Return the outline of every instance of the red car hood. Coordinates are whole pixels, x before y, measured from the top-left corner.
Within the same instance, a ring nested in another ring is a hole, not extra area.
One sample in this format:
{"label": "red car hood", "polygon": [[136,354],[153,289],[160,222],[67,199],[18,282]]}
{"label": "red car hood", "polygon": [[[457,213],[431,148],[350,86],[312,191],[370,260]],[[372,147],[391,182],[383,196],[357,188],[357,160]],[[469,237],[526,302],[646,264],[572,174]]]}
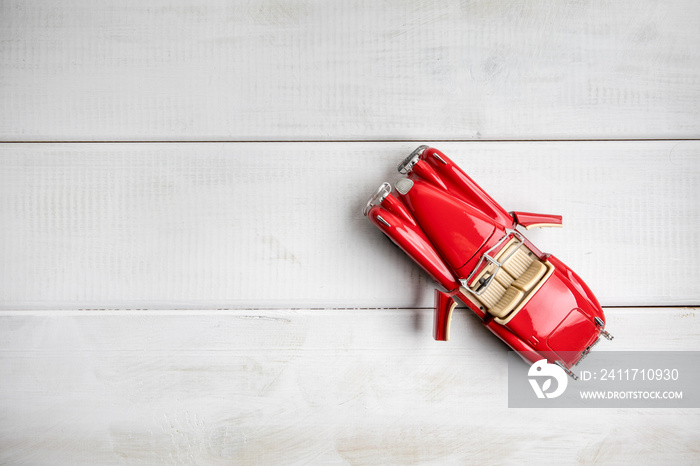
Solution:
{"label": "red car hood", "polygon": [[422,181],[416,181],[413,186],[402,198],[433,245],[452,269],[458,269],[466,264],[488,240],[492,235],[496,228],[494,221],[472,206]]}

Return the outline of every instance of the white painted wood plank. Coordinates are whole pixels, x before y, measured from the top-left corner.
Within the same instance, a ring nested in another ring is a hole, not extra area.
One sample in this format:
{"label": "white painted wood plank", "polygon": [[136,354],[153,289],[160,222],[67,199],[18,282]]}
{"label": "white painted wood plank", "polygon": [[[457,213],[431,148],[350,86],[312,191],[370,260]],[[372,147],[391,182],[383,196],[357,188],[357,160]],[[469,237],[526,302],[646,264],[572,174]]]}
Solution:
{"label": "white painted wood plank", "polygon": [[445,139],[696,138],[700,133],[700,3],[689,1],[541,2],[415,1],[409,5],[401,1],[212,1],[205,4],[191,0],[109,1],[97,3],[87,0],[25,2],[17,0],[0,3],[0,140],[230,140]]}
{"label": "white painted wood plank", "polygon": [[[432,282],[359,213],[363,205],[381,181],[399,179],[394,167],[415,145],[406,143],[291,143],[214,144],[0,144],[0,305],[4,308],[278,308],[432,307]],[[532,231],[528,235],[543,251],[552,252],[578,272],[605,305],[694,305],[700,292],[700,218],[700,142],[662,142],[436,143],[507,209],[564,214],[564,229]]]}
{"label": "white painted wood plank", "polygon": [[[11,464],[261,464],[406,464],[410,463],[473,464],[533,463],[690,464],[699,461],[700,413],[696,410],[660,409],[608,409],[536,410],[507,408],[507,348],[464,311],[455,313],[451,342],[434,342],[430,334],[430,310],[290,310],[178,312],[2,312],[0,321],[0,462]],[[608,326],[617,339],[599,344],[596,350],[700,350],[700,309],[607,309]]]}

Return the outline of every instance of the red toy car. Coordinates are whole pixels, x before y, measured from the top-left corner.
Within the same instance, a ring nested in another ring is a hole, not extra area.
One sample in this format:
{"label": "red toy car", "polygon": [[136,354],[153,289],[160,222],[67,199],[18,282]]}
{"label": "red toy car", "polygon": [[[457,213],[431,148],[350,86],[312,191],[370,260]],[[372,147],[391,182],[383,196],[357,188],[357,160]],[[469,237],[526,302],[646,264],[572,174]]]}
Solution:
{"label": "red toy car", "polygon": [[435,291],[434,336],[436,340],[448,340],[450,317],[458,298],[483,320],[484,325],[527,360],[533,363],[543,358],[562,367],[571,376],[576,378],[571,370],[590,350],[600,337],[613,338],[605,329],[605,318],[602,308],[586,284],[568,267],[554,256],[541,252],[516,229],[519,225],[527,228],[562,225],[562,216],[519,212],[507,212],[443,153],[427,146],[420,146],[398,166],[399,173],[407,175],[395,184],[396,195],[388,183],[382,184],[368,202],[363,212],[373,223],[427,272],[445,291]]}

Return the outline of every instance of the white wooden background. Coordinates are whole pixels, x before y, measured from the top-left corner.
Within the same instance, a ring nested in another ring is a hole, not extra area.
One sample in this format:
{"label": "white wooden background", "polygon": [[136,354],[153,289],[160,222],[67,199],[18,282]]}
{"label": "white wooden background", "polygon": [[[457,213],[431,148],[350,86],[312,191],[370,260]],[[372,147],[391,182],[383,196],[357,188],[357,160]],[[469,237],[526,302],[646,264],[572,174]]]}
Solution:
{"label": "white wooden background", "polygon": [[396,180],[395,165],[415,146],[426,141],[446,152],[507,209],[563,213],[565,228],[528,234],[538,246],[561,257],[589,283],[605,307],[614,342],[600,344],[598,350],[700,350],[700,13],[700,3],[689,1],[412,1],[108,1],[0,1],[0,464],[369,464],[608,463],[679,464],[700,462],[700,410],[535,410],[507,408],[506,348],[465,312],[456,314],[449,344],[431,341],[431,281],[360,215],[361,207],[379,182]]}

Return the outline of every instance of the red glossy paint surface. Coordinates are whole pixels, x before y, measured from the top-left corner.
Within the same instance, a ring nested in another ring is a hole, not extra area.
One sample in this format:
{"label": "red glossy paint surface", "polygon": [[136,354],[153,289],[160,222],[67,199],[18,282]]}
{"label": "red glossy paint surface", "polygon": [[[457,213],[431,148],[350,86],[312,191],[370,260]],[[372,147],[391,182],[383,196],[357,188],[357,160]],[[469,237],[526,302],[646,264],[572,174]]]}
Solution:
{"label": "red glossy paint surface", "polygon": [[483,254],[506,235],[506,229],[513,229],[517,223],[524,226],[539,224],[561,224],[561,216],[515,211],[512,216],[497,203],[443,153],[432,148],[424,150],[408,177],[415,183],[405,194],[388,195],[379,205],[371,208],[368,215],[371,221],[385,233],[438,282],[448,293],[436,291],[435,298],[434,338],[438,340],[446,340],[449,333],[449,317],[456,296],[483,320],[485,326],[531,363],[546,357],[551,362],[560,361],[568,368],[580,358],[582,352],[599,338],[602,328],[597,326],[595,317],[605,322],[603,311],[590,289],[572,270],[555,257],[541,252],[525,238],[524,243],[540,260],[548,262],[554,269],[552,274],[521,308],[504,324],[491,317],[461,293],[458,280],[466,278],[478,265]]}
{"label": "red glossy paint surface", "polygon": [[[488,250],[497,245],[497,244],[506,234],[505,230],[500,226],[496,226],[494,234],[483,244],[478,253],[473,255],[471,259],[463,266],[455,270],[455,274],[460,278],[467,278],[476,267],[478,267],[483,253]],[[506,244],[504,241],[501,246],[497,248],[491,253],[492,257],[496,255]],[[485,263],[478,268],[482,268],[487,264]]]}
{"label": "red glossy paint surface", "polygon": [[492,218],[494,222],[509,228],[513,226],[513,219],[508,212],[496,202],[475,182],[458,166],[442,152],[434,148],[427,148],[420,159],[435,169],[440,175],[442,182],[447,186],[449,191],[455,196],[461,198],[478,209],[486,215]]}
{"label": "red glossy paint surface", "polygon": [[434,320],[434,339],[440,341],[447,341],[449,337],[449,326],[451,315],[451,313],[456,302],[450,295],[435,289]]}
{"label": "red glossy paint surface", "polygon": [[435,169],[430,165],[422,161],[414,165],[413,171],[409,177],[415,180],[421,179],[426,181],[445,191],[449,190],[448,186],[445,183],[440,177]]}
{"label": "red glossy paint surface", "polygon": [[417,224],[413,216],[403,203],[396,198],[392,195],[388,195],[384,200],[381,205],[382,208],[401,218],[401,220],[406,222],[412,226],[417,227]]}
{"label": "red glossy paint surface", "polygon": [[495,231],[494,221],[473,207],[426,182],[415,181],[413,187],[407,194],[400,196],[414,216],[417,222],[440,254],[453,269],[461,268],[482,247]]}
{"label": "red glossy paint surface", "polygon": [[512,213],[518,224],[527,227],[534,225],[562,225],[562,215],[556,215],[544,214],[525,212],[517,212],[512,212]]}
{"label": "red glossy paint surface", "polygon": [[561,322],[557,328],[551,333],[547,340],[547,345],[550,349],[558,354],[560,358],[564,359],[581,348],[585,348],[590,342],[590,336],[597,333],[595,323],[579,309],[577,308],[571,311]]}
{"label": "red glossy paint surface", "polygon": [[[553,256],[549,256],[550,263],[555,266],[555,270],[544,285],[506,325],[498,325],[517,335],[535,350],[543,352],[556,351],[567,351],[567,358],[574,358],[597,339],[598,331],[594,323],[594,316],[603,317],[602,310],[588,293],[581,293],[580,284],[573,281],[570,269]],[[590,325],[582,327],[576,322],[567,319],[574,309],[586,318]],[[566,346],[560,338],[555,337],[557,348],[550,347],[549,342],[558,332],[566,336],[568,343]],[[532,345],[530,341],[533,336],[538,345]],[[576,361],[563,361],[568,365]],[[572,331],[570,326],[579,326]],[[501,331],[492,325],[491,329]]]}
{"label": "red glossy paint surface", "polygon": [[379,206],[375,206],[370,211],[368,215],[372,222],[416,262],[437,282],[447,290],[453,290],[459,286],[452,273],[435,250],[422,231],[417,227],[406,222],[402,222],[401,218]]}

